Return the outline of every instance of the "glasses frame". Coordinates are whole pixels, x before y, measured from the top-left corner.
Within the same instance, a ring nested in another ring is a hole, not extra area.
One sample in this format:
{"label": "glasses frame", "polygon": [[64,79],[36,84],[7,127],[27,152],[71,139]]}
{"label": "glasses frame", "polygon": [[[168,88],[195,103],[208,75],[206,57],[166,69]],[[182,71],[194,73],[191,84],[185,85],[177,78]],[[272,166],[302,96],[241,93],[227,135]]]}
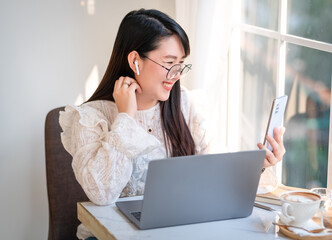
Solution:
{"label": "glasses frame", "polygon": [[[169,68],[166,67],[157,62],[150,58],[146,56],[144,57],[146,58],[160,66],[167,70],[166,78],[167,80],[171,80],[175,78],[179,72],[181,77],[182,75],[182,74],[184,70],[184,69],[188,68],[188,71],[190,71],[192,66],[192,64],[183,64],[184,67],[182,68],[181,64],[175,64]],[[170,72],[172,68],[176,67],[178,66],[180,67],[177,74],[174,77],[168,77]]]}

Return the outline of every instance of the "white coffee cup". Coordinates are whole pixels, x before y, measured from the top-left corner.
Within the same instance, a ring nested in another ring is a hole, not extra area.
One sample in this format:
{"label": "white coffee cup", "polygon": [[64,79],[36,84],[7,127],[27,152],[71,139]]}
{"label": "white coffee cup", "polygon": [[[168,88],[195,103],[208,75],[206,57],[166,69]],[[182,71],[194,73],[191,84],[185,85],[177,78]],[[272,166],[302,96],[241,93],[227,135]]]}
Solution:
{"label": "white coffee cup", "polygon": [[282,213],[279,219],[285,224],[302,227],[305,227],[319,209],[320,204],[321,200],[321,196],[315,193],[310,192],[306,191],[290,191],[282,193],[279,197],[282,203]]}

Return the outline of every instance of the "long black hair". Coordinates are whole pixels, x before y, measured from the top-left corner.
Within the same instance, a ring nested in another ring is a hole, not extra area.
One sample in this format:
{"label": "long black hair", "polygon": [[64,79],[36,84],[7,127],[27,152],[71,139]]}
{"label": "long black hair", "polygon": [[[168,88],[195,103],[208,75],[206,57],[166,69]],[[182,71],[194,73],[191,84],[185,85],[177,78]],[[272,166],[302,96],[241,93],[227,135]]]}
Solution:
{"label": "long black hair", "polygon": [[[114,101],[113,94],[115,81],[122,76],[135,77],[134,73],[130,67],[127,58],[129,53],[135,50],[139,53],[140,57],[144,58],[151,51],[157,49],[160,40],[173,35],[177,35],[181,41],[185,52],[185,57],[190,54],[189,40],[185,32],[179,24],[165,14],[157,10],[149,10],[141,9],[139,10],[130,12],[125,16],[120,25],[114,45],[110,61],[102,80],[95,92],[88,101],[101,100],[107,100]],[[181,110],[181,97],[180,80],[173,85],[168,101],[160,102],[162,126],[165,133],[164,137],[167,151],[173,157],[177,156],[192,155],[196,153],[194,141]]]}

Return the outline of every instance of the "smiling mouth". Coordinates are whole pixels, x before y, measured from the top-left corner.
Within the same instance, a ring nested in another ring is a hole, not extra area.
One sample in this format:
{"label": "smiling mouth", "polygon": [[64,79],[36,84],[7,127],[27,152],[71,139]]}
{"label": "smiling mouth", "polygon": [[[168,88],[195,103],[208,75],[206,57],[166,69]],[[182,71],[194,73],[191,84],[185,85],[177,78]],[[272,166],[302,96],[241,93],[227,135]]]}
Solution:
{"label": "smiling mouth", "polygon": [[171,88],[173,84],[171,83],[169,83],[163,82],[163,85],[168,88]]}

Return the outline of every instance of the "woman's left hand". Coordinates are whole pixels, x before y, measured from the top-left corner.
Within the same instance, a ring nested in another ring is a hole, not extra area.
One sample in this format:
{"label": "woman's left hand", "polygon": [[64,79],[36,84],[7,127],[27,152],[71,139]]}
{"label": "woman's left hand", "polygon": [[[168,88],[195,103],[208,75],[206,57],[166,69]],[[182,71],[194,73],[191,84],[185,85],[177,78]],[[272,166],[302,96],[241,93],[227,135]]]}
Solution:
{"label": "woman's left hand", "polygon": [[273,166],[277,164],[277,163],[281,161],[286,151],[283,142],[282,137],[285,131],[284,127],[279,128],[281,129],[275,128],[274,129],[274,138],[269,135],[266,136],[266,139],[270,144],[273,149],[272,153],[269,149],[267,149],[262,143],[258,143],[257,145],[259,149],[265,149],[266,151],[266,156],[265,158],[263,167],[265,168]]}

